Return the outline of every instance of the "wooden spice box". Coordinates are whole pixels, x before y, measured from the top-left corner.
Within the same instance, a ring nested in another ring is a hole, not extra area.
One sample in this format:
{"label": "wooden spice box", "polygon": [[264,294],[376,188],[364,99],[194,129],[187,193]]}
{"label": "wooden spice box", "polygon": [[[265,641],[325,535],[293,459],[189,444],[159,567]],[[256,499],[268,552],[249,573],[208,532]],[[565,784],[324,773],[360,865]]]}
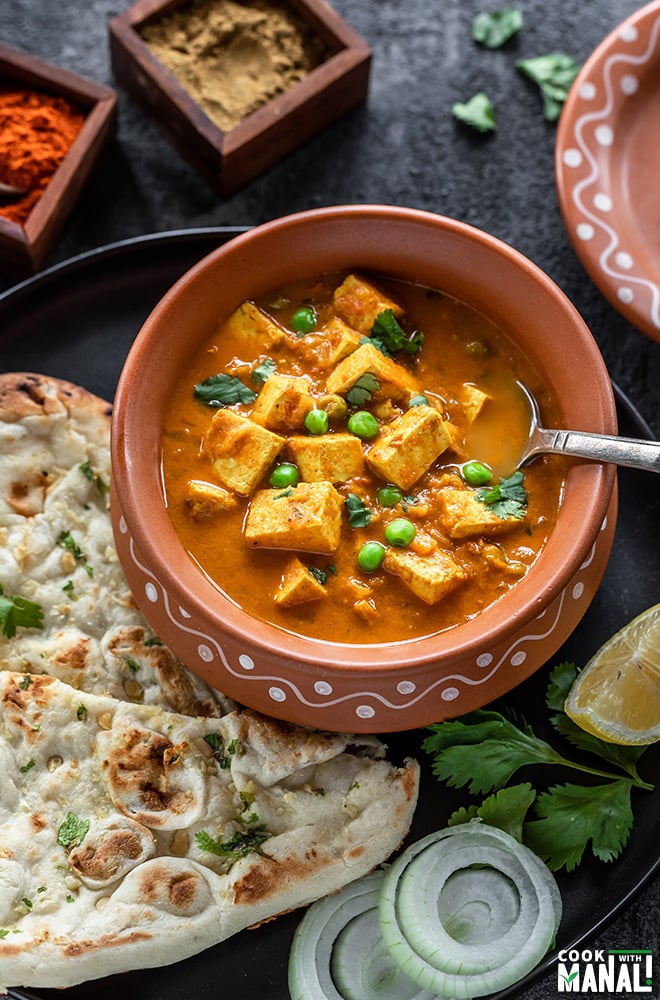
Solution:
{"label": "wooden spice box", "polygon": [[113,132],[116,115],[116,95],[114,90],[0,43],[0,85],[13,85],[68,99],[85,113],[85,122],[69,151],[22,226],[0,214],[0,268],[18,276],[24,276],[39,269],[52,251],[58,236],[87,178]]}
{"label": "wooden spice box", "polygon": [[254,111],[229,130],[224,131],[208,117],[201,107],[153,53],[140,34],[141,28],[185,6],[188,0],[140,0],[134,5],[109,23],[112,66],[116,79],[140,104],[178,151],[209,184],[222,195],[229,195],[365,99],[368,91],[371,51],[366,42],[323,0],[287,0],[288,9],[314,31],[327,50],[327,57],[301,80]]}

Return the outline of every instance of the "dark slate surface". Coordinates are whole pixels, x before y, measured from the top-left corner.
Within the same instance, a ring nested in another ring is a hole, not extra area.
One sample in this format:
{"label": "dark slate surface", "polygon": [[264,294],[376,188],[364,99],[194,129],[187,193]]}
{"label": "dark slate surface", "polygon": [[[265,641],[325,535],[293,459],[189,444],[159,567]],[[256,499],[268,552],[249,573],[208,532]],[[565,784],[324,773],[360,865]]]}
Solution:
{"label": "dark slate surface", "polygon": [[[399,204],[440,212],[481,227],[529,256],[559,284],[583,315],[600,346],[610,373],[659,435],[660,347],[643,336],[612,308],[588,278],[567,237],[559,213],[553,174],[554,127],[543,120],[538,91],[514,69],[514,59],[563,49],[582,61],[621,20],[640,6],[635,0],[552,0],[520,0],[526,24],[520,36],[502,50],[486,53],[468,39],[471,17],[490,5],[468,0],[335,0],[335,7],[374,48],[370,100],[232,197],[222,201],[191,171],[127,95],[119,90],[118,138],[86,188],[63,233],[53,259],[57,261],[110,242],[152,232],[214,225],[245,226],[309,207],[360,202]],[[125,6],[112,0],[1,0],[0,35],[1,41],[113,86],[107,45],[107,22]],[[600,948],[657,948],[660,885],[656,881],[592,943]],[[450,105],[482,89],[488,92],[497,105],[498,134],[483,138],[454,122]],[[558,994],[555,970],[524,993],[525,1000],[540,1000]],[[0,273],[0,291],[11,283]]]}

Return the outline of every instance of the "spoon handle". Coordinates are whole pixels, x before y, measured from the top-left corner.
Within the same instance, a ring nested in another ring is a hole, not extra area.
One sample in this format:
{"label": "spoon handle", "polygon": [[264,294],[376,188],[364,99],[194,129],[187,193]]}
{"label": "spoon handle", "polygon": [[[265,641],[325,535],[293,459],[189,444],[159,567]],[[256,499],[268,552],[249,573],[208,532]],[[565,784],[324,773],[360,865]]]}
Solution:
{"label": "spoon handle", "polygon": [[539,429],[535,435],[525,461],[529,460],[532,456],[545,453],[556,453],[603,462],[660,473],[660,442],[573,431]]}

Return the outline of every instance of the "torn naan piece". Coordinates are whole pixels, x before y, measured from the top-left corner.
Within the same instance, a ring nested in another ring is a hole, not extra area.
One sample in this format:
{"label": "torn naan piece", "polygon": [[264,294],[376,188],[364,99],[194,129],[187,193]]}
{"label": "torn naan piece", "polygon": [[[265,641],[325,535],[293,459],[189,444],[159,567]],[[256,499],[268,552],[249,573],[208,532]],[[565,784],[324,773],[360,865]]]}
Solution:
{"label": "torn naan piece", "polygon": [[121,971],[167,965],[196,953],[244,929],[336,890],[385,861],[408,832],[418,793],[418,765],[409,759],[399,768],[384,759],[385,748],[376,737],[316,733],[244,711],[219,718],[195,718],[81,692],[49,676],[3,672],[0,683],[0,986],[65,987]]}
{"label": "torn naan piece", "polygon": [[108,508],[110,472],[110,405],[78,386],[50,377],[27,373],[0,374],[0,669],[50,674],[81,690],[141,703],[156,704],[190,715],[222,715],[236,706],[186,669],[154,635],[134,603],[116,553]]}

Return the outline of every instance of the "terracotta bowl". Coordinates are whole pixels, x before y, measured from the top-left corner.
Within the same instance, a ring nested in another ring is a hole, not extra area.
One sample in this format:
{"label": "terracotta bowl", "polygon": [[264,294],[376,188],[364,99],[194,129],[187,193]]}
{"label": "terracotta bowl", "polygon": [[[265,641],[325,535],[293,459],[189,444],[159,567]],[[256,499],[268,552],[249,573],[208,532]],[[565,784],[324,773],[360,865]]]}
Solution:
{"label": "terracotta bowl", "polygon": [[559,402],[566,427],[615,434],[616,412],[609,378],[598,348],[579,314],[549,278],[515,250],[480,231],[456,221],[415,210],[376,206],[351,206],[303,212],[256,227],[209,255],[179,280],[148,317],[127,358],[116,394],[112,441],[113,480],[112,515],[119,554],[136,600],[157,633],[195,673],[247,706],[293,722],[334,731],[384,732],[415,728],[478,708],[511,690],[548,660],[577,625],[598,587],[611,550],[616,518],[616,480],[613,467],[584,463],[571,467],[556,527],[541,554],[526,576],[505,596],[468,623],[427,638],[377,646],[318,641],[289,633],[249,616],[228,599],[202,574],[179,542],[166,511],[160,468],[160,428],[172,387],[191,352],[246,298],[272,291],[293,278],[354,267],[438,288],[472,305],[508,332],[539,368]]}

